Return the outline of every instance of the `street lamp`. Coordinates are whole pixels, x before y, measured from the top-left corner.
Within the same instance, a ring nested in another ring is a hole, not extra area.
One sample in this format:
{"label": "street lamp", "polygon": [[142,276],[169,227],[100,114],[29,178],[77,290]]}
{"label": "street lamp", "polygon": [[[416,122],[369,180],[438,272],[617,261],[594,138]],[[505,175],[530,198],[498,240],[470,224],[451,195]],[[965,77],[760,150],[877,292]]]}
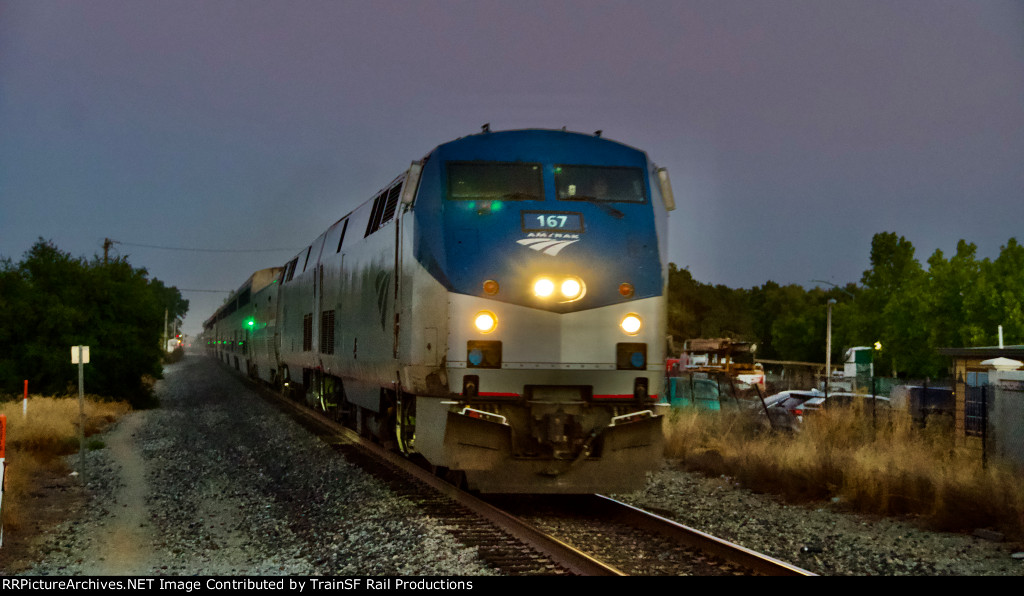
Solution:
{"label": "street lamp", "polygon": [[825,370],[826,375],[824,389],[825,387],[825,396],[828,398],[831,374],[831,340],[832,318],[832,308],[836,301],[835,299],[829,299],[827,303],[827,335],[826,339]]}

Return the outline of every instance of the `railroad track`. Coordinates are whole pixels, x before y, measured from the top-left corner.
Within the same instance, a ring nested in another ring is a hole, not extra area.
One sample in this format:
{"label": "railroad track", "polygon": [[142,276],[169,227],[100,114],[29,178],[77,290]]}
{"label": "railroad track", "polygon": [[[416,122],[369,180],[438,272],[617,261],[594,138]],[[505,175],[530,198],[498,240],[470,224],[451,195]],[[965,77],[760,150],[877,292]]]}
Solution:
{"label": "railroad track", "polygon": [[705,576],[738,575],[801,576],[815,575],[808,571],[686,526],[603,495],[579,495],[568,497],[535,496],[528,499],[497,497],[494,503],[569,544],[586,545],[587,552],[628,575],[698,575]]}
{"label": "railroad track", "polygon": [[804,570],[601,495],[541,497],[497,497],[485,500],[459,489],[404,457],[384,448],[331,419],[252,382],[251,387],[360,466],[375,475],[440,522],[464,545],[476,547],[481,557],[503,574],[523,575],[814,575]]}

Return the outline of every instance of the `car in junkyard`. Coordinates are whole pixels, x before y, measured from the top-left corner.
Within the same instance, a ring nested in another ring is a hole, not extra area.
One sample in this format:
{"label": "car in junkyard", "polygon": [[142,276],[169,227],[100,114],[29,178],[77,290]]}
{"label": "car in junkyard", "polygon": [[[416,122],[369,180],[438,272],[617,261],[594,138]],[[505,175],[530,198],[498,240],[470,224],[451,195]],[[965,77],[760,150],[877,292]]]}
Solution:
{"label": "car in junkyard", "polygon": [[813,416],[817,412],[852,406],[856,404],[861,406],[865,415],[879,414],[886,415],[890,410],[889,398],[882,396],[874,396],[849,392],[831,392],[827,394],[817,389],[802,391],[785,391],[765,398],[764,406],[757,404],[753,407],[762,408],[759,416],[764,426],[779,430],[798,432],[806,422],[808,416]]}
{"label": "car in junkyard", "polygon": [[689,375],[667,378],[667,398],[673,408],[679,408],[694,407],[705,410],[721,410],[721,390],[718,382],[698,373]]}
{"label": "car in junkyard", "polygon": [[750,407],[756,411],[761,425],[765,427],[777,430],[798,431],[803,422],[804,411],[803,406],[807,401],[816,398],[823,397],[824,393],[815,389],[807,390],[788,390],[777,393],[764,398],[763,403],[757,399]]}
{"label": "car in junkyard", "polygon": [[802,407],[805,414],[826,409],[832,409],[842,407],[851,407],[855,405],[860,405],[864,411],[869,413],[873,407],[877,411],[883,409],[887,411],[890,409],[890,401],[888,397],[845,392],[834,392],[807,400]]}

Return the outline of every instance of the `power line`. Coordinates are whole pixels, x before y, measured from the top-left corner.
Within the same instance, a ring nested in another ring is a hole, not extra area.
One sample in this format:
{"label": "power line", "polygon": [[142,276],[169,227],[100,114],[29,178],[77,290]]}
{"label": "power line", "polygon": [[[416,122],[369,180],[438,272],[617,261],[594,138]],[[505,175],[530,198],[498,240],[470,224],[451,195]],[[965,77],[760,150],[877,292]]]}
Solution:
{"label": "power line", "polygon": [[189,251],[196,252],[233,253],[248,253],[298,251],[300,249],[294,248],[249,249],[212,249],[185,247],[173,247],[124,242],[113,240],[112,243],[127,246],[140,247],[164,250]]}
{"label": "power line", "polygon": [[195,292],[218,293],[229,293],[233,292],[229,290],[221,290],[199,289],[188,289],[176,288],[181,292]]}

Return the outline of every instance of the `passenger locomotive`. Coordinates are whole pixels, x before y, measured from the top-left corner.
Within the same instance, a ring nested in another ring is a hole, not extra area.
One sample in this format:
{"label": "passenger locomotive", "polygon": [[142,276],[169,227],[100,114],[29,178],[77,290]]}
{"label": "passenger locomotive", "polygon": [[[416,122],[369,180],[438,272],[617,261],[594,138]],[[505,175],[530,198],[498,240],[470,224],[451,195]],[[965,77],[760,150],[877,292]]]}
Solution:
{"label": "passenger locomotive", "polygon": [[489,131],[441,144],[363,204],[337,221],[285,265],[255,272],[204,325],[204,342],[226,363],[348,423],[361,432],[412,455],[484,493],[562,493],[623,492],[643,487],[646,473],[661,459],[666,312],[666,219],[673,205],[667,173],[654,165],[643,151],[601,137],[555,130]]}

